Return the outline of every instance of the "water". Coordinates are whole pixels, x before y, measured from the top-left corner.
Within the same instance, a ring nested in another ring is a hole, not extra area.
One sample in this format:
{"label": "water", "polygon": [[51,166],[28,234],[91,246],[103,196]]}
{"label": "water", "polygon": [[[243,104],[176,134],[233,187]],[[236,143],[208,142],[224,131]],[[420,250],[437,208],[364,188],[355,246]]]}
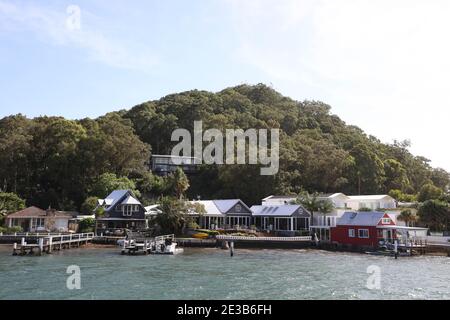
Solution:
{"label": "water", "polygon": [[[439,299],[450,299],[450,258],[426,256],[408,258],[402,257],[397,260],[387,257],[308,250],[251,250],[237,249],[232,259],[228,251],[217,249],[185,249],[185,253],[174,256],[122,256],[116,248],[73,249],[39,257],[11,257],[11,247],[0,248],[0,299],[166,299]],[[78,265],[81,269],[81,290],[68,290],[66,286],[67,275],[66,270],[69,265]],[[381,271],[381,289],[369,290],[366,285],[368,277],[367,266],[378,265]]]}

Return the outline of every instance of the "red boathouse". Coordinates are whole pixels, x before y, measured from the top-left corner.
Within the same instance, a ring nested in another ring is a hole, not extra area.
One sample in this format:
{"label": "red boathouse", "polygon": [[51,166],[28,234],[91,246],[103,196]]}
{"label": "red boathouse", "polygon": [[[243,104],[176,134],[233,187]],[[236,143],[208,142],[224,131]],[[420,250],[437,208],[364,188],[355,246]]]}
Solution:
{"label": "red boathouse", "polygon": [[[386,213],[382,212],[346,212],[338,221],[335,227],[331,228],[331,242],[345,245],[349,245],[365,247],[378,247],[379,241],[386,240],[392,240],[396,237],[395,230],[391,227],[395,225],[394,220]],[[386,229],[382,227],[386,225]]]}

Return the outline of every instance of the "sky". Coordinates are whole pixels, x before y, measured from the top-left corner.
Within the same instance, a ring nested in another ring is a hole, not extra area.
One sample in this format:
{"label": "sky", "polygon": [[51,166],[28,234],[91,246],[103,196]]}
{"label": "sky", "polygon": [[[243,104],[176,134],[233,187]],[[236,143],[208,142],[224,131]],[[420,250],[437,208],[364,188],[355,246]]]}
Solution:
{"label": "sky", "polygon": [[356,125],[387,143],[407,139],[411,141],[411,151],[432,160],[432,165],[450,170],[450,149],[445,142],[450,115],[450,1],[446,0],[322,0],[160,0],[12,1],[0,0],[0,117],[20,113],[33,117],[41,115],[59,115],[74,119],[99,116],[108,112],[131,107],[142,102],[161,98],[167,94],[195,89],[217,92],[225,88],[245,83],[253,84],[264,83],[285,95],[297,100],[320,100],[332,106],[332,112],[349,124]]}

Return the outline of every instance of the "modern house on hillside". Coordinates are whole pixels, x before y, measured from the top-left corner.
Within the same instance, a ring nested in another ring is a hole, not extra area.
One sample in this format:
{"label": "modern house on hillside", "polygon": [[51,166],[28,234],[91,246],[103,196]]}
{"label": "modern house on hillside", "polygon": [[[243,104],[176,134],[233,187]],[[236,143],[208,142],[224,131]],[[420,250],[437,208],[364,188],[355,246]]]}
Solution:
{"label": "modern house on hillside", "polygon": [[134,197],[131,191],[127,190],[118,190],[114,191],[104,199],[99,199],[97,208],[103,208],[104,212],[101,216],[97,215],[96,226],[96,230],[97,234],[119,231],[125,229],[135,230],[146,229],[146,210],[142,203]]}
{"label": "modern house on hillside", "polygon": [[226,200],[205,200],[191,201],[191,203],[203,205],[203,207],[206,213],[201,214],[197,212],[190,213],[195,217],[197,222],[201,228],[212,229],[249,228],[252,224],[252,213],[249,207],[240,199],[230,199]]}
{"label": "modern house on hillside", "polygon": [[310,220],[311,215],[302,205],[279,205],[265,204],[263,205],[256,205],[251,207],[251,209],[255,225],[258,229],[266,231],[271,231],[292,233],[303,230],[309,230]]}
{"label": "modern house on hillside", "polygon": [[152,155],[151,160],[151,169],[154,174],[158,175],[163,176],[167,175],[176,171],[178,167],[182,168],[185,174],[194,174],[198,171],[198,166],[200,163],[199,159],[192,157],[187,157],[167,155]]}

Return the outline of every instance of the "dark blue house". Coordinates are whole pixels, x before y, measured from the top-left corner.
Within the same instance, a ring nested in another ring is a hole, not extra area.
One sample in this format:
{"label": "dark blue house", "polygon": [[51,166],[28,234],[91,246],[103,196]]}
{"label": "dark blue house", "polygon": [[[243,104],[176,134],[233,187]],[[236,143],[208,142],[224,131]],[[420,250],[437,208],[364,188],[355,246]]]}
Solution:
{"label": "dark blue house", "polygon": [[120,233],[120,230],[127,229],[134,230],[141,230],[146,228],[146,218],[145,216],[146,210],[142,203],[134,197],[131,191],[127,190],[117,190],[114,191],[104,199],[99,199],[97,208],[103,208],[104,212],[101,216],[97,215],[96,226],[97,234]]}

